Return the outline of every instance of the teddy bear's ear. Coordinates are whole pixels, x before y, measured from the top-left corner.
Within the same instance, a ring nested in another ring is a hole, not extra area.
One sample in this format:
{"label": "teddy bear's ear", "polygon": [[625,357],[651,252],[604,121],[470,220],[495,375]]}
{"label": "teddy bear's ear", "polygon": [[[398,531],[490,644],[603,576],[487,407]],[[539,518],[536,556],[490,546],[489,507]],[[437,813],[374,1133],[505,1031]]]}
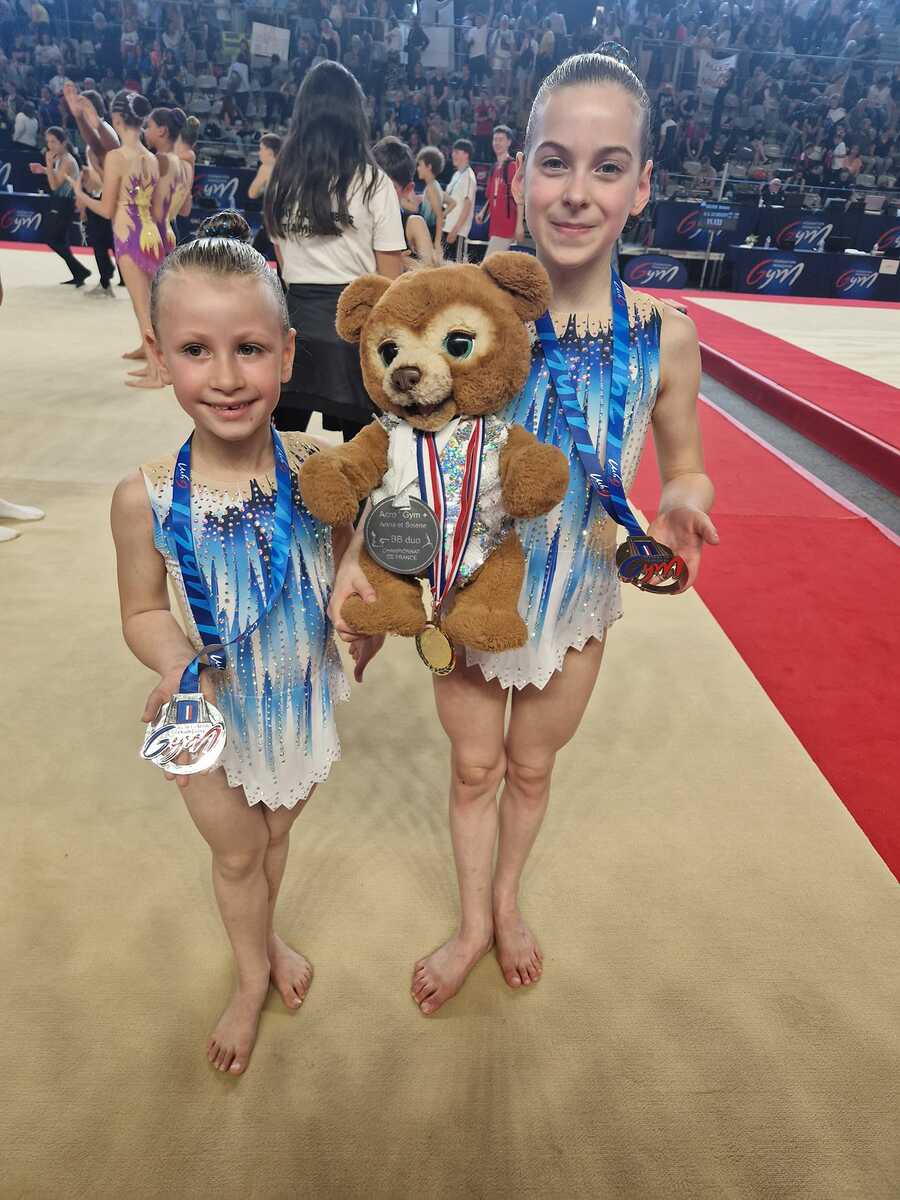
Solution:
{"label": "teddy bear's ear", "polygon": [[391,281],[382,275],[369,274],[361,276],[351,283],[342,291],[338,303],[336,315],[336,328],[340,337],[349,342],[359,342],[362,328],[372,309],[390,285]]}
{"label": "teddy bear's ear", "polygon": [[547,274],[536,258],[529,254],[516,251],[504,251],[495,253],[482,263],[482,268],[498,286],[509,294],[518,315],[524,321],[534,320],[548,309],[551,297],[550,283]]}

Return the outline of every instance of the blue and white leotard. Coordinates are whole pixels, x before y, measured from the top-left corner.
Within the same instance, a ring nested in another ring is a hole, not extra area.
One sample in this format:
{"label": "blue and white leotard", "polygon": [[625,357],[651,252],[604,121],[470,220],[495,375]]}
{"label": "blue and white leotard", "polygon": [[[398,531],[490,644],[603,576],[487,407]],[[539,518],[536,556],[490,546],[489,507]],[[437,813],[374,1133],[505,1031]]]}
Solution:
{"label": "blue and white leotard", "polygon": [[[526,556],[526,575],[518,607],[529,628],[529,642],[519,650],[493,654],[466,649],[467,663],[479,665],[486,679],[498,679],[504,687],[544,686],[561,667],[569,648],[582,649],[591,637],[601,639],[610,625],[623,614],[614,557],[617,527],[587,483],[581,461],[557,405],[540,345],[534,336],[531,372],[524,388],[503,413],[506,420],[523,425],[543,441],[560,447],[569,459],[570,483],[563,503],[542,518],[515,522]],[[630,322],[630,378],[621,469],[626,494],[634,480],[658,390],[661,310],[657,301],[626,287]],[[613,340],[610,325],[572,315],[562,330],[556,322],[557,334],[590,429],[603,462],[607,420],[606,398]]]}
{"label": "blue and white leotard", "polygon": [[[290,808],[306,799],[315,784],[325,780],[340,751],[333,706],[349,694],[326,610],[334,577],[330,530],[312,517],[303,505],[296,479],[303,462],[316,449],[297,433],[281,434],[292,473],[294,504],[290,559],[285,587],[265,621],[246,639],[226,649],[227,669],[216,674],[216,702],[226,721],[228,738],[221,762],[230,785],[243,787],[248,804]],[[207,584],[223,641],[250,625],[262,608],[274,518],[275,478],[265,477],[242,486],[192,478],[192,522],[198,562]],[[174,456],[142,467],[152,511],[155,546],[164,557],[191,642],[198,651],[202,646],[186,597],[170,527]]]}

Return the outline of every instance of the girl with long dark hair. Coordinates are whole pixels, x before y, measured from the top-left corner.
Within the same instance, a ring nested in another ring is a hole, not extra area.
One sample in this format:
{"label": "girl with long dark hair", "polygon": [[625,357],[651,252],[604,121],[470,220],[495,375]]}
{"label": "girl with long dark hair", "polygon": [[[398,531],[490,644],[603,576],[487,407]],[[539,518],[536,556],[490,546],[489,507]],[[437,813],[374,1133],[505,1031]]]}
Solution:
{"label": "girl with long dark hair", "polygon": [[297,347],[292,378],[283,388],[274,423],[281,430],[305,430],[312,410],[322,412],[324,428],[340,430],[348,440],[371,419],[372,409],[363,386],[357,349],[342,341],[335,331],[336,306],[343,287],[361,274],[377,272],[393,279],[402,272],[405,243],[396,189],[372,158],[362,92],[354,76],[337,62],[321,62],[309,72],[297,94],[291,122],[265,191],[264,216],[266,229],[276,247],[287,289],[291,324],[297,331]]}

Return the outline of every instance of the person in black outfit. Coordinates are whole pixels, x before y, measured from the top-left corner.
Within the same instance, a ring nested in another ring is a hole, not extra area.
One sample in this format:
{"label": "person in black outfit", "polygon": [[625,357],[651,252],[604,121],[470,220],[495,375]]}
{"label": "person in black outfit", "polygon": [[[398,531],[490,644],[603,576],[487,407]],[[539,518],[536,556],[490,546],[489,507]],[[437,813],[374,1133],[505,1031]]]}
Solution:
{"label": "person in black outfit", "polygon": [[[86,190],[97,199],[99,195],[98,178],[101,182],[106,154],[120,145],[118,136],[106,119],[106,106],[99,92],[90,90],[78,95],[74,84],[67,83],[64,94],[66,104],[75,121],[86,148],[88,178],[85,184]],[[85,215],[85,227],[87,240],[94,253],[100,280],[98,287],[90,292],[112,296],[111,283],[115,270],[113,237],[111,221],[87,209]],[[87,185],[91,182],[95,183],[93,187]]]}

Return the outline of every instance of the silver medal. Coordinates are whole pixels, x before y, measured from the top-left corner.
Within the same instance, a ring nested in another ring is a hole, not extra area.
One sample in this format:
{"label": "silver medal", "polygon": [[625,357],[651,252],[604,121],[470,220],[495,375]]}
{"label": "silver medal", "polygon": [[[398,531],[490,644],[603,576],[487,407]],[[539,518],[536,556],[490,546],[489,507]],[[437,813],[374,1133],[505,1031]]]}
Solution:
{"label": "silver medal", "polygon": [[172,774],[192,774],[211,770],[218,761],[226,742],[226,728],[223,716],[201,693],[178,693],[162,706],[155,721],[148,725],[140,756],[160,768]]}

